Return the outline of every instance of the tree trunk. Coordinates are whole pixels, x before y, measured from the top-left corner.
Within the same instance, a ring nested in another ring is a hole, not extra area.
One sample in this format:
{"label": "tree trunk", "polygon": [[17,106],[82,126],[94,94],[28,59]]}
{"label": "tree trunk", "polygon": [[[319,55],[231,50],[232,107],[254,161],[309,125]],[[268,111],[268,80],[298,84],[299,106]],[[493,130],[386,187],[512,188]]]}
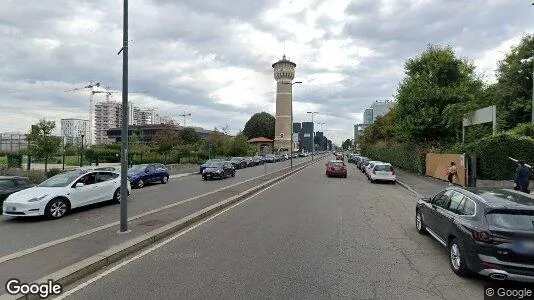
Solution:
{"label": "tree trunk", "polygon": [[48,158],[49,157],[45,157],[45,174],[47,172]]}

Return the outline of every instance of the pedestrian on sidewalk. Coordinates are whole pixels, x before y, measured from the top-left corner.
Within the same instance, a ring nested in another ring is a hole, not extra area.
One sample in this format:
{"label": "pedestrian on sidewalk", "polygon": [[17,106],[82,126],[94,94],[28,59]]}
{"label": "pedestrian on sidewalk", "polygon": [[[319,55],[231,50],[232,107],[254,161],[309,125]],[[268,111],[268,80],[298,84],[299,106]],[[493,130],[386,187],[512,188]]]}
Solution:
{"label": "pedestrian on sidewalk", "polygon": [[528,190],[529,182],[528,178],[529,172],[529,168],[525,165],[524,161],[521,161],[521,160],[517,162],[518,166],[515,173],[515,189],[521,191],[525,193],[530,193],[529,188]]}
{"label": "pedestrian on sidewalk", "polygon": [[447,177],[449,184],[450,187],[453,183],[454,176],[456,175],[457,171],[457,170],[456,166],[454,162],[452,162],[451,161],[450,166],[447,170]]}

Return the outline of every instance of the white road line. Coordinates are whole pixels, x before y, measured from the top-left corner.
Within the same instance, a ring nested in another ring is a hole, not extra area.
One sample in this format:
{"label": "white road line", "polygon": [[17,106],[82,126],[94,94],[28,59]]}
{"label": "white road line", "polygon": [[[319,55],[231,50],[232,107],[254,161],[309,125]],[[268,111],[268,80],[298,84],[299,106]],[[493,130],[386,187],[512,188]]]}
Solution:
{"label": "white road line", "polygon": [[[53,246],[73,240],[77,238],[83,237],[108,228],[119,225],[119,221],[107,224],[85,231],[66,237],[45,243],[10,254],[0,257],[0,264],[10,260],[18,258]],[[171,208],[216,193],[260,178],[266,176],[273,174],[282,170],[289,169],[290,167],[278,169],[272,172],[242,181],[204,194],[199,195],[149,211],[132,217],[128,218],[128,222]]]}
{"label": "white road line", "polygon": [[143,251],[137,255],[99,274],[58,296],[53,299],[59,300],[64,299],[69,296],[97,281],[101,279],[128,264],[137,260],[158,249],[183,235],[204,224],[212,220],[217,217],[255,197],[289,179],[298,174],[302,172],[305,168],[304,168],[270,186],[233,205],[214,215],[188,228],[183,231],[178,233],[174,236],[155,245]]}

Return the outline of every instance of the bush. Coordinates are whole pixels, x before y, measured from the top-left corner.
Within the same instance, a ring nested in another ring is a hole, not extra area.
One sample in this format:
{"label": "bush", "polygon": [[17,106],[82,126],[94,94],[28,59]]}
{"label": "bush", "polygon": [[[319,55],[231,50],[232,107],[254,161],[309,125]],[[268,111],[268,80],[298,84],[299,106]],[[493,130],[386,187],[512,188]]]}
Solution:
{"label": "bush", "polygon": [[48,170],[46,174],[47,178],[49,178],[61,173],[65,171],[62,170],[57,168],[53,168],[49,170]]}
{"label": "bush", "polygon": [[0,167],[0,176],[18,176],[27,177],[32,183],[37,184],[41,183],[42,182],[47,179],[47,177],[44,171],[38,170],[31,170],[29,171],[18,168],[14,168]]}
{"label": "bush", "polygon": [[467,146],[467,148],[470,152],[474,152],[477,156],[477,176],[479,179],[498,180],[510,180],[514,179],[515,171],[517,165],[508,158],[511,157],[516,159],[523,160],[530,165],[534,165],[534,139],[527,137],[506,133],[502,133],[494,136],[487,137]]}
{"label": "bush", "polygon": [[22,155],[18,153],[10,153],[8,154],[7,155],[7,161],[8,167],[13,168],[20,168],[22,165]]}
{"label": "bush", "polygon": [[534,138],[534,124],[528,123],[523,123],[514,128],[509,131],[509,133],[519,136],[526,136],[532,138]]}
{"label": "bush", "polygon": [[414,147],[397,145],[391,146],[375,146],[377,145],[368,147],[362,149],[361,154],[366,157],[390,163],[396,167],[410,172],[422,174],[425,174],[426,152]]}

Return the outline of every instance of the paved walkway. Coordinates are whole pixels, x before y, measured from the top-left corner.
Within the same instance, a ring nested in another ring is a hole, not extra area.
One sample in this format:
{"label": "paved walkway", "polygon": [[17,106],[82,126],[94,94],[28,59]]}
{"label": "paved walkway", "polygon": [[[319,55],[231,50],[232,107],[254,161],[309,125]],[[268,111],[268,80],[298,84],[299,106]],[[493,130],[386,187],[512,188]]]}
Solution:
{"label": "paved walkway", "polygon": [[448,186],[448,182],[437,179],[430,177],[416,174],[397,169],[395,170],[397,177],[397,182],[420,197],[429,197],[433,196],[438,192]]}

